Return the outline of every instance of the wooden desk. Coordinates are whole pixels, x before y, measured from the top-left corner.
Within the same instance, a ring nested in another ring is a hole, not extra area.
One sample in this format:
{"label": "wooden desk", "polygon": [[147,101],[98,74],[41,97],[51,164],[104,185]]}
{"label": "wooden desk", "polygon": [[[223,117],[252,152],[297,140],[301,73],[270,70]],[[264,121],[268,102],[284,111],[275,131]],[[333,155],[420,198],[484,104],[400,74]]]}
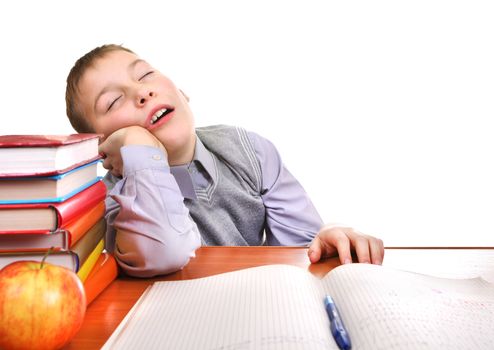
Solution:
{"label": "wooden desk", "polygon": [[[77,335],[64,349],[99,349],[109,337],[146,288],[155,281],[162,280],[180,280],[198,278],[251,267],[272,264],[288,264],[298,266],[308,270],[316,276],[321,277],[339,264],[338,258],[333,258],[311,265],[307,259],[307,248],[281,247],[202,247],[196,253],[196,257],[181,271],[169,275],[151,279],[119,278],[110,285],[88,308],[83,326]],[[420,272],[433,274],[446,277],[470,277],[487,274],[494,271],[494,249],[428,249],[388,248],[385,254],[384,265]]]}

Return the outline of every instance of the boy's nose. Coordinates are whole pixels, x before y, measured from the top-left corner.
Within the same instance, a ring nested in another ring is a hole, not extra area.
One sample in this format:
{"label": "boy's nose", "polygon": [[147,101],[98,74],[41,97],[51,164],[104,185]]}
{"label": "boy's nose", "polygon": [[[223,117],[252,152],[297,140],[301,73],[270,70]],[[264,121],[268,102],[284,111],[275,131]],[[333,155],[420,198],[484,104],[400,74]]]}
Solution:
{"label": "boy's nose", "polygon": [[155,96],[155,93],[151,91],[146,92],[148,93],[140,94],[138,97],[138,104],[140,105],[144,105],[149,98],[153,98],[151,97]]}

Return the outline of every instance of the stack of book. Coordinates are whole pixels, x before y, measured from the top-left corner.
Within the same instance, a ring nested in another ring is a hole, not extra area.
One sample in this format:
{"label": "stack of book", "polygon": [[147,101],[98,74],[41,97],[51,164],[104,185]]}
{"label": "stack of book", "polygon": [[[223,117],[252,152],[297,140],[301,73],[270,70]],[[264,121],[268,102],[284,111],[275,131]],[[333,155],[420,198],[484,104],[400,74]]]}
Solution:
{"label": "stack of book", "polygon": [[41,261],[49,249],[53,251],[45,258],[48,262],[66,267],[77,273],[85,286],[88,305],[116,276],[117,268],[115,259],[104,251],[104,238],[106,230],[106,223],[104,218],[106,187],[97,174],[97,168],[100,157],[98,153],[98,134],[75,134],[64,136],[38,135],[0,135],[0,269],[14,261],[27,260]]}

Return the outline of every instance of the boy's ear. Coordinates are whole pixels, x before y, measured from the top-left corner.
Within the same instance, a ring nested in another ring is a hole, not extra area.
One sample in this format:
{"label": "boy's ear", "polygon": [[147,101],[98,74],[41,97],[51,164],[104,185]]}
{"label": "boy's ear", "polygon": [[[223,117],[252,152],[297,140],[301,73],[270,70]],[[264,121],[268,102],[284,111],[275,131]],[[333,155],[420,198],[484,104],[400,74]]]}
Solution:
{"label": "boy's ear", "polygon": [[188,102],[190,102],[190,100],[187,94],[183,93],[185,92],[180,89],[179,90],[185,98],[187,101]]}

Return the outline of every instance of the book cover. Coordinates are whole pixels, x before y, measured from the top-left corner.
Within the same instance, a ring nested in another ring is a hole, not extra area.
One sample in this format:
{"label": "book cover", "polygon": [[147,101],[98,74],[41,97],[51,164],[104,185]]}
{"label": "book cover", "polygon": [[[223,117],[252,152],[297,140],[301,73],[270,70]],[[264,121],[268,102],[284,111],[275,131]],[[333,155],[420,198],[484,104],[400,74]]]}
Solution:
{"label": "book cover", "polygon": [[63,202],[55,203],[4,204],[0,204],[0,234],[15,232],[19,234],[24,233],[46,233],[65,226],[69,222],[89,211],[106,198],[106,185],[101,181],[97,181],[96,183]]}
{"label": "book cover", "polygon": [[81,265],[80,268],[77,273],[77,274],[83,283],[86,279],[88,275],[95,265],[99,257],[102,253],[104,249],[104,238],[102,238],[90,253],[86,259]]}
{"label": "book cover", "polygon": [[71,135],[0,135],[0,177],[25,176],[34,176],[49,175],[67,171],[91,160],[99,159],[98,146],[100,135],[96,134],[73,134]]}
{"label": "book cover", "polygon": [[102,252],[93,268],[92,268],[83,284],[85,290],[86,296],[86,301],[88,305],[118,276],[118,267],[115,258],[110,254],[106,252]]}
{"label": "book cover", "polygon": [[0,135],[0,148],[12,148],[45,147],[55,147],[78,143],[89,140],[98,139],[101,135],[88,133],[77,133],[79,134],[61,135],[37,135],[33,134],[19,135]]}
{"label": "book cover", "polygon": [[[59,265],[67,268],[76,273],[79,269],[79,263],[77,255],[70,251],[60,251],[58,252],[54,252],[48,255],[45,261],[55,265]],[[9,264],[18,261],[24,261],[24,260],[41,262],[44,256],[45,256],[45,252],[24,252],[22,253],[0,253],[0,269]]]}
{"label": "book cover", "polygon": [[97,174],[97,166],[99,161],[93,161],[63,173],[50,176],[28,177],[0,177],[0,204],[29,203],[58,202],[64,201],[100,180]]}
{"label": "book cover", "polygon": [[[94,225],[68,250],[60,250],[48,255],[49,260],[55,255],[62,265],[73,265],[72,269],[78,273],[82,268],[81,276],[85,278],[95,263],[99,255],[104,250],[104,236],[106,232],[106,222],[104,218],[100,218],[95,225]],[[33,259],[40,262],[46,251],[35,252],[31,247],[29,251],[15,252],[0,252],[0,268],[11,262],[21,260],[26,260]],[[66,249],[69,238],[67,231],[61,230],[56,233],[49,235],[64,240],[62,244]],[[23,235],[16,235],[6,234],[0,236],[6,236],[5,243],[6,247],[10,248],[15,247],[15,239]],[[75,262],[70,262],[71,259],[75,259]]]}
{"label": "book cover", "polygon": [[30,233],[19,233],[13,232],[0,234],[0,252],[44,251],[46,251],[52,247],[56,250],[68,250],[72,248],[86,232],[104,216],[106,202],[102,201],[79,217],[69,222],[60,229],[53,231]]}

